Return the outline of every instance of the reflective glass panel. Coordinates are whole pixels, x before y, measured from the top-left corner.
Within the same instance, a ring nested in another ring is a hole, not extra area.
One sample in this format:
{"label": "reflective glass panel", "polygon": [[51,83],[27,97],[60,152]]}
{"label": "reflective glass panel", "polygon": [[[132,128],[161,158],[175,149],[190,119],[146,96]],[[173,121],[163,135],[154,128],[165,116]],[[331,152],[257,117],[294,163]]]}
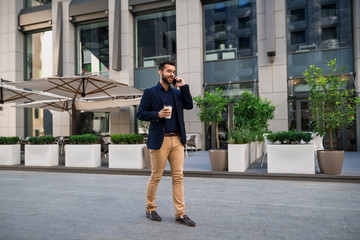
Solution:
{"label": "reflective glass panel", "polygon": [[289,77],[299,77],[303,76],[303,72],[311,65],[323,68],[326,73],[329,69],[326,65],[329,60],[336,58],[339,65],[349,67],[348,72],[353,72],[353,67],[352,14],[352,0],[329,0],[325,1],[321,0],[287,0],[287,38],[288,60],[288,73]]}
{"label": "reflective glass panel", "polygon": [[38,78],[49,77],[53,75],[53,50],[52,35],[52,31],[45,31],[43,32],[30,34],[26,35],[26,79],[34,79]]}
{"label": "reflective glass panel", "polygon": [[39,6],[42,5],[53,2],[50,0],[26,0],[25,2],[25,6],[26,8]]}
{"label": "reflective glass panel", "polygon": [[[312,0],[299,0],[295,1],[287,0],[287,14],[288,22],[287,26],[288,32],[288,52],[300,52],[318,50],[330,49],[348,47],[352,47],[352,39],[351,0],[334,0],[330,1]],[[306,37],[302,37],[303,33],[305,33]]]}
{"label": "reflective glass panel", "polygon": [[257,55],[256,5],[256,1],[246,0],[231,0],[222,2],[204,5],[204,21],[205,26],[204,30],[205,36],[205,61],[210,61],[226,59],[233,59],[243,57],[251,57]]}
{"label": "reflective glass panel", "polygon": [[77,28],[77,75],[98,74],[108,76],[109,72],[109,45],[108,26],[108,22],[100,22],[98,23],[94,23],[83,25],[79,25]]}
{"label": "reflective glass panel", "polygon": [[136,49],[136,68],[145,67],[156,67],[160,63],[166,60],[176,61],[176,23],[175,10],[168,11],[155,13],[138,16],[135,17]]}

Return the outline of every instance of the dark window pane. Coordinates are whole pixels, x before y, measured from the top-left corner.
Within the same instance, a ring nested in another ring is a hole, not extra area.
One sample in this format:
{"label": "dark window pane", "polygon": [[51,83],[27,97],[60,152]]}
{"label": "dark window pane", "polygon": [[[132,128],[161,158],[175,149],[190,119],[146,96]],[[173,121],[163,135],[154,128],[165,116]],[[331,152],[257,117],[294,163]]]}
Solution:
{"label": "dark window pane", "polygon": [[291,19],[290,17],[291,22],[301,21],[305,20],[305,9],[298,9],[294,10],[291,10]]}
{"label": "dark window pane", "polygon": [[239,38],[239,49],[245,49],[250,48],[250,37],[246,37],[242,38]]}
{"label": "dark window pane", "polygon": [[218,33],[216,32],[221,32],[226,30],[226,27],[225,20],[218,20],[220,21],[216,21],[214,22],[215,32]]}
{"label": "dark window pane", "polygon": [[175,11],[171,10],[173,11],[168,11],[137,16],[135,20],[136,22],[136,67],[153,67],[157,66],[161,62],[167,60],[171,60],[175,61],[176,57],[176,22]]}
{"label": "dark window pane", "polygon": [[238,29],[247,28],[251,26],[248,26],[249,20],[250,22],[250,17],[245,17],[241,18],[238,18]]}
{"label": "dark window pane", "polygon": [[322,5],[321,8],[321,17],[327,17],[336,16],[336,4],[325,4],[327,5]]}
{"label": "dark window pane", "polygon": [[336,28],[337,27],[330,27],[326,28],[322,28],[322,41],[324,41],[332,39],[337,39]]}
{"label": "dark window pane", "polygon": [[305,43],[305,31],[299,31],[295,32],[292,32],[291,35],[291,43],[292,45],[297,44]]}

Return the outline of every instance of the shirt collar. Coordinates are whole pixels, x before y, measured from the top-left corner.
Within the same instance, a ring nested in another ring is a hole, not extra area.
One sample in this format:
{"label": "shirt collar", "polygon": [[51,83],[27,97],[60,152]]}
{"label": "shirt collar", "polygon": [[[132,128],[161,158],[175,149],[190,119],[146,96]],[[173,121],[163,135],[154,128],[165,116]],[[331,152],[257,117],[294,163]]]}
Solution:
{"label": "shirt collar", "polygon": [[[164,91],[167,92],[161,84],[162,83],[158,82],[157,86],[159,89]],[[172,88],[170,85],[169,88],[170,92],[172,89]]]}

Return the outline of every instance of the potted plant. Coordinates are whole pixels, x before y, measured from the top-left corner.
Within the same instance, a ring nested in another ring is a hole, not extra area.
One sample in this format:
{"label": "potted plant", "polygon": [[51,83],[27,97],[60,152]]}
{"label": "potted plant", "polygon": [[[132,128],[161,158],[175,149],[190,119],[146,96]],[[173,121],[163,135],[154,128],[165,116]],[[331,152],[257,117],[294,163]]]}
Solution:
{"label": "potted plant", "polygon": [[330,174],[341,174],[344,156],[344,151],[340,150],[335,150],[333,144],[333,136],[334,132],[339,131],[344,127],[350,125],[355,120],[356,112],[356,105],[360,104],[360,100],[356,95],[355,89],[347,89],[348,82],[347,78],[342,76],[347,67],[338,67],[336,64],[336,59],[327,62],[330,69],[329,73],[325,74],[322,69],[313,65],[304,72],[305,79],[310,87],[309,98],[309,108],[311,112],[312,120],[314,131],[318,133],[322,136],[328,134],[330,141],[330,151],[326,150],[318,150],[317,153],[319,165],[321,173]]}
{"label": "potted plant", "polygon": [[268,134],[267,138],[270,142],[267,146],[267,157],[268,155],[267,165],[268,173],[283,173],[306,174],[315,174],[314,149],[313,143],[311,142],[312,138],[312,133],[307,132],[285,131],[280,131],[282,132],[270,133]]}
{"label": "potted plant", "polygon": [[58,150],[59,150],[58,144],[55,144],[56,138],[51,136],[40,136],[36,137],[28,137],[28,144],[25,145],[25,166],[54,166],[59,164],[59,154]]}
{"label": "potted plant", "polygon": [[20,164],[20,146],[19,142],[20,138],[16,136],[14,137],[0,137],[0,156],[1,154],[0,161],[0,165],[15,165]]}
{"label": "potted plant", "polygon": [[98,137],[92,134],[84,134],[82,135],[73,135],[69,137],[70,144],[65,144],[65,167],[99,167],[101,164],[101,146],[98,142]]}
{"label": "potted plant", "polygon": [[250,159],[249,144],[251,141],[251,134],[249,130],[247,129],[235,129],[230,132],[230,135],[228,141],[228,171],[231,172],[245,172],[249,167]]}
{"label": "potted plant", "polygon": [[[236,101],[234,107],[234,125],[235,129],[242,129],[243,132],[245,128],[250,132],[249,134],[251,143],[249,145],[250,159],[250,163],[252,163],[257,159],[256,154],[256,148],[261,143],[255,143],[262,139],[263,142],[262,134],[267,131],[268,125],[268,121],[274,118],[275,107],[270,101],[265,98],[261,98],[248,91],[244,91]],[[262,137],[257,137],[260,135]]]}
{"label": "potted plant", "polygon": [[138,169],[142,169],[144,166],[144,150],[145,144],[142,144],[144,138],[142,135],[133,133],[134,134],[123,134],[111,135],[111,143],[113,143],[109,145],[109,168],[117,168]]}
{"label": "potted plant", "polygon": [[219,124],[222,119],[222,113],[227,111],[226,107],[232,99],[231,97],[226,97],[223,92],[220,88],[216,88],[214,92],[205,92],[203,97],[201,96],[194,97],[196,105],[199,109],[198,115],[201,121],[211,126],[213,124],[215,125],[216,137],[216,149],[209,150],[209,155],[211,166],[213,171],[227,171],[227,150],[220,150],[219,141]]}

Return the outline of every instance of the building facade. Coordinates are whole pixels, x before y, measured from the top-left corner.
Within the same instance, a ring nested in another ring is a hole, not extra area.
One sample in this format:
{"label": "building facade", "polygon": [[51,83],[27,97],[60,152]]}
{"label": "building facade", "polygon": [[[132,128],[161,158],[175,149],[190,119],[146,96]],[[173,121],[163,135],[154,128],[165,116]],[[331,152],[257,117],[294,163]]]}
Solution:
{"label": "building facade", "polygon": [[[6,81],[21,81],[52,76],[68,76],[92,74],[99,74],[140,89],[152,86],[158,82],[157,64],[165,60],[176,60],[177,72],[190,86],[192,96],[198,96],[217,87],[223,88],[226,94],[235,98],[246,90],[272,101],[276,107],[275,118],[270,121],[269,129],[273,131],[293,129],[311,131],[307,97],[308,90],[302,74],[311,64],[326,68],[326,61],[336,58],[338,63],[349,67],[346,73],[350,86],[360,92],[360,82],[358,74],[360,67],[360,1],[354,0],[158,0],[20,0],[11,1],[0,0],[0,78]],[[2,104],[0,114],[0,135],[6,136],[17,135],[23,137],[40,134],[51,134],[55,136],[66,136],[70,135],[71,123],[69,114],[51,111],[17,108],[10,104]],[[105,113],[80,113],[78,120],[80,126],[79,133],[92,132],[97,134],[122,133],[140,131],[135,117],[136,107],[118,109]],[[214,129],[205,127],[198,119],[196,108],[185,113],[186,130],[190,134],[198,134],[203,149],[211,147],[214,137]],[[360,150],[360,109],[352,126],[340,132],[336,138],[337,148],[351,151]],[[222,145],[226,148],[226,134],[232,126],[232,103],[220,126]]]}

